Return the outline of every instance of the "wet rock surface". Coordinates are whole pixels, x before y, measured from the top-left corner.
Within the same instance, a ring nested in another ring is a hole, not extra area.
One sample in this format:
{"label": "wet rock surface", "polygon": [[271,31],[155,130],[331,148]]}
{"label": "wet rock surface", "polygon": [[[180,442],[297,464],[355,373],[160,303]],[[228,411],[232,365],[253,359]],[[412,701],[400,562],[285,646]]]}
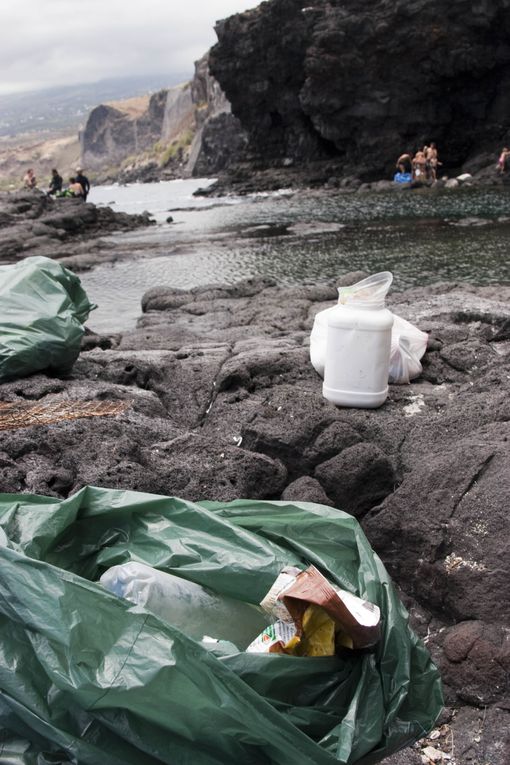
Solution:
{"label": "wet rock surface", "polygon": [[0,453],[0,491],[33,492],[63,497],[88,484],[181,496],[188,500],[245,498],[321,502],[357,515],[370,541],[391,574],[410,613],[412,625],[427,644],[443,675],[447,708],[435,731],[415,746],[386,760],[390,765],[441,762],[463,765],[507,765],[510,755],[510,640],[508,536],[510,383],[509,286],[472,287],[464,284],[444,284],[391,295],[390,308],[430,334],[421,377],[406,386],[391,386],[388,401],[378,410],[340,409],[323,399],[320,380],[309,362],[309,337],[315,313],[335,302],[336,284],[278,288],[266,279],[253,279],[230,286],[209,286],[186,291],[160,287],[143,296],[144,312],[135,331],[108,337],[86,336],[85,347],[69,378],[54,378],[40,374],[0,385],[1,402],[77,400],[130,402],[124,414],[2,430]]}
{"label": "wet rock surface", "polygon": [[42,255],[59,261],[75,270],[82,270],[98,262],[116,259],[119,255],[109,243],[102,241],[101,237],[121,231],[127,231],[148,225],[152,222],[149,214],[135,215],[113,211],[110,207],[97,206],[79,199],[50,197],[38,190],[27,190],[14,193],[0,192],[0,263],[12,263],[31,255]]}

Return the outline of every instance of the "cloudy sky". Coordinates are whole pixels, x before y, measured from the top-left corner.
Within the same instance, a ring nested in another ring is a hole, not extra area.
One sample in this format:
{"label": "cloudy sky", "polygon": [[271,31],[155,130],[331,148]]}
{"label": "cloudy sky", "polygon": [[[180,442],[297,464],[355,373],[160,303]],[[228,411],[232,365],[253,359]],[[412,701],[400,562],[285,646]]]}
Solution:
{"label": "cloudy sky", "polygon": [[0,94],[85,82],[92,82],[106,78],[142,74],[174,72],[192,74],[194,61],[202,56],[216,40],[213,28],[215,21],[258,5],[261,0],[0,0]]}

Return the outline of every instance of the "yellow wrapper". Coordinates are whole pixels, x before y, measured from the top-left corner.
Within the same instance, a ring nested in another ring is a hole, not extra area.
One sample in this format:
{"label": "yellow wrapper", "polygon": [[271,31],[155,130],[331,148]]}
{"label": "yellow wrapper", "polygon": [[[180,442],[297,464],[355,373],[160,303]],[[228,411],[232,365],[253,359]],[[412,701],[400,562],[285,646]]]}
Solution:
{"label": "yellow wrapper", "polygon": [[298,648],[300,655],[307,656],[331,656],[335,654],[335,624],[333,620],[320,606],[310,605],[305,610],[302,623],[303,631],[300,644]]}

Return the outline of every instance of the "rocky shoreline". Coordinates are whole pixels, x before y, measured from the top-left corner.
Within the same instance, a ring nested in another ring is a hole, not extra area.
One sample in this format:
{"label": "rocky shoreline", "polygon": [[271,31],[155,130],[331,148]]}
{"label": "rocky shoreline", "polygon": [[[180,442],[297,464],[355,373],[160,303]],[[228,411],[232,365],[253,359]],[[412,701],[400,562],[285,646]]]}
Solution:
{"label": "rocky shoreline", "polygon": [[[89,485],[177,496],[189,501],[246,499],[312,502],[337,507],[355,516],[392,577],[409,612],[411,624],[428,647],[442,675],[446,706],[434,730],[413,746],[385,760],[390,765],[507,765],[510,761],[510,515],[510,284],[481,287],[453,281],[391,294],[388,307],[429,334],[422,375],[409,385],[391,386],[388,400],[379,410],[338,409],[322,397],[320,380],[309,361],[309,340],[315,314],[334,303],[337,285],[352,283],[366,274],[352,273],[335,282],[284,288],[265,278],[184,290],[162,285],[142,295],[142,314],[134,331],[100,335],[87,330],[79,359],[67,377],[41,373],[0,384],[0,491],[66,497]],[[220,175],[217,182],[195,193],[205,196],[244,195],[286,189],[302,194],[433,193],[447,189],[494,188],[508,194],[510,173],[497,174],[497,154],[509,141],[507,98],[510,70],[508,4],[387,3],[377,2],[365,8],[349,0],[319,0],[310,7],[292,0],[274,0],[217,23],[218,44],[199,65],[191,88],[155,93],[151,108],[135,121],[104,105],[93,111],[82,148],[87,167],[107,167],[113,126],[117,136],[116,177],[128,182]],[[38,191],[0,193],[0,265],[35,255],[50,257],[77,272],[133,255],[129,244],[119,246],[109,237],[155,223],[148,212],[136,217],[72,199],[53,199]],[[414,151],[432,140],[437,142],[443,164],[435,184],[396,184],[391,180],[399,151]],[[125,164],[132,151],[131,136],[146,152],[132,164]]]}
{"label": "rocky shoreline", "polygon": [[71,198],[53,198],[38,190],[27,190],[18,192],[0,192],[0,263],[11,263],[32,255],[40,255],[55,259],[76,271],[81,271],[103,262],[116,259],[122,255],[108,242],[104,241],[102,237],[122,231],[129,231],[155,223],[148,212],[138,215],[116,212],[109,207],[96,205]]}
{"label": "rocky shoreline", "polygon": [[[262,163],[252,160],[233,161],[219,171],[215,168],[205,168],[204,176],[219,176],[214,183],[195,192],[196,196],[215,196],[242,195],[286,189],[324,191],[333,191],[337,193],[348,193],[374,191],[437,190],[467,187],[510,189],[510,172],[502,175],[497,172],[495,157],[485,153],[471,160],[465,167],[451,168],[447,172],[441,173],[436,181],[398,184],[392,180],[391,174],[377,179],[363,180],[352,168],[349,173],[341,162],[325,160],[295,162],[287,158]],[[128,172],[98,177],[98,182],[141,183],[153,183],[187,177],[184,173],[169,174],[167,170],[153,164],[141,165]]]}
{"label": "rocky shoreline", "polygon": [[[508,459],[510,316],[508,286],[475,287],[448,283],[392,295],[389,307],[430,334],[422,375],[409,386],[392,386],[387,404],[377,410],[338,409],[321,396],[321,381],[309,362],[309,336],[315,313],[335,301],[336,284],[282,288],[265,279],[253,279],[231,286],[210,286],[185,291],[162,286],[143,295],[143,314],[135,330],[112,336],[85,335],[82,354],[67,379],[41,374],[0,385],[2,403],[14,405],[30,419],[30,408],[89,402],[100,408],[120,404],[119,415],[58,419],[51,424],[4,428],[0,453],[0,488],[6,492],[29,492],[64,497],[89,484],[179,496],[189,500],[242,498],[316,502],[339,507],[356,516],[395,581],[410,612],[413,626],[425,641],[442,672],[447,707],[432,736],[386,760],[393,765],[417,765],[431,761],[479,765],[506,765],[510,754],[509,723],[510,616],[508,590]],[[346,283],[361,278],[359,272],[341,280]]]}
{"label": "rocky shoreline", "polygon": [[495,160],[487,155],[484,155],[466,169],[460,168],[441,174],[437,181],[424,183],[418,182],[399,184],[387,177],[369,181],[364,181],[354,173],[346,174],[343,165],[326,161],[287,164],[280,162],[268,163],[267,167],[258,167],[257,163],[241,162],[232,165],[219,176],[218,180],[206,188],[197,190],[196,194],[202,196],[219,196],[233,194],[242,195],[288,188],[330,191],[337,193],[355,193],[389,191],[396,193],[411,191],[434,191],[446,189],[472,188],[497,188],[504,190],[510,189],[510,174],[499,175],[495,168]]}

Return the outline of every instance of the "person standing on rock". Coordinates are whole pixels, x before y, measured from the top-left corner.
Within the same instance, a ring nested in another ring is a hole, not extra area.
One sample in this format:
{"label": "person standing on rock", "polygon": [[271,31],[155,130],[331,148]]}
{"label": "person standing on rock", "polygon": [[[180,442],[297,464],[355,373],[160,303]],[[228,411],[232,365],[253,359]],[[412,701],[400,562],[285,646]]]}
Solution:
{"label": "person standing on rock", "polygon": [[31,168],[27,170],[27,171],[24,177],[24,187],[28,189],[32,189],[36,188],[37,184],[36,176],[35,175],[34,170]]}
{"label": "person standing on rock", "polygon": [[423,183],[426,179],[426,160],[424,152],[422,150],[418,150],[415,154],[412,161],[413,171],[413,179]]}
{"label": "person standing on rock", "polygon": [[438,160],[438,154],[436,145],[433,141],[424,150],[426,161],[427,176],[429,180],[436,181],[437,177],[437,166],[441,164]]}
{"label": "person standing on rock", "polygon": [[500,175],[504,174],[507,168],[508,164],[510,160],[510,151],[508,147],[504,147],[501,152],[500,156],[499,156],[497,168]]}
{"label": "person standing on rock", "polygon": [[77,173],[75,181],[81,185],[83,190],[83,198],[85,202],[90,189],[90,183],[87,177],[83,173],[82,168],[77,168],[76,173]]}

